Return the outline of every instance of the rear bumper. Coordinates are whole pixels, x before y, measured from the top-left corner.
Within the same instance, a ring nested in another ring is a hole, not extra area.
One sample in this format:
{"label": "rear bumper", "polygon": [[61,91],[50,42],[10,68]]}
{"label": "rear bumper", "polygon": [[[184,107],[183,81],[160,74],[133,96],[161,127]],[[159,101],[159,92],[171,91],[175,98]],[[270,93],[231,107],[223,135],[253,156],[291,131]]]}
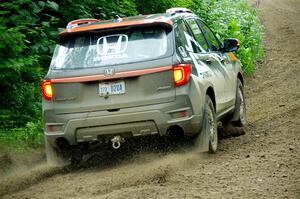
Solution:
{"label": "rear bumper", "polygon": [[[61,114],[57,115],[51,112],[45,113],[43,114],[47,115],[45,118],[44,132],[47,140],[55,147],[57,138],[65,138],[72,146],[80,142],[86,142],[99,140],[100,137],[109,137],[113,135],[120,135],[124,137],[142,136],[156,134],[163,136],[167,134],[168,129],[172,126],[176,125],[181,127],[186,135],[191,135],[201,131],[202,115],[195,115],[194,113],[188,96],[177,96],[175,101],[171,102],[153,105],[143,106],[121,109],[115,112],[101,111],[85,113]],[[62,128],[54,129],[50,126],[59,126]],[[52,122],[47,122],[47,118],[51,118]]]}

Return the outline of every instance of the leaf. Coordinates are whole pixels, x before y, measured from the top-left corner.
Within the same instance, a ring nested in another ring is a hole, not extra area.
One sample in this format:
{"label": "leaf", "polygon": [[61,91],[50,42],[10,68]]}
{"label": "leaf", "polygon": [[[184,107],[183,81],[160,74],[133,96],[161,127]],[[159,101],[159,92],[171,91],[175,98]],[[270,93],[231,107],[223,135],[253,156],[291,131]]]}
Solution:
{"label": "leaf", "polygon": [[42,25],[45,27],[49,27],[49,25],[50,27],[49,22],[42,22]]}
{"label": "leaf", "polygon": [[11,13],[8,11],[0,10],[0,15],[3,15]]}
{"label": "leaf", "polygon": [[46,2],[40,1],[39,0],[38,5],[43,8],[44,8],[46,4],[44,3]]}
{"label": "leaf", "polygon": [[47,7],[52,8],[50,9],[54,9],[53,10],[58,12],[59,10],[59,6],[56,2],[52,1],[47,1]]}

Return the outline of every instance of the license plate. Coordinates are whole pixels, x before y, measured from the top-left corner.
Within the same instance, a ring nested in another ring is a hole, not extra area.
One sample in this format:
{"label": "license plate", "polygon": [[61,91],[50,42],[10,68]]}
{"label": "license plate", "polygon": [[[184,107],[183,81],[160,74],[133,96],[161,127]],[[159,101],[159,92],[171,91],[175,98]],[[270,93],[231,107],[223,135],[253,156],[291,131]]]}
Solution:
{"label": "license plate", "polygon": [[99,83],[99,95],[102,96],[111,95],[115,95],[124,94],[125,92],[125,82],[123,81],[114,81],[116,82],[111,82]]}

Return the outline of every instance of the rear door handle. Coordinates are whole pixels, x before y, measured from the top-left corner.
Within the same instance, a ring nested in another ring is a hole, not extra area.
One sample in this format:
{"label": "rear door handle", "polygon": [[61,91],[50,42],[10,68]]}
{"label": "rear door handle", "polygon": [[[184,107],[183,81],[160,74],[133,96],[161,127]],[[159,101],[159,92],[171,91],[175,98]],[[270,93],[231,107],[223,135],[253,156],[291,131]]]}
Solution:
{"label": "rear door handle", "polygon": [[214,60],[214,58],[210,56],[208,56],[206,60],[207,65],[208,64],[212,64],[212,63]]}
{"label": "rear door handle", "polygon": [[218,55],[218,60],[223,64],[224,64],[226,57],[225,57],[222,55]]}
{"label": "rear door handle", "polygon": [[223,57],[221,57],[220,61],[223,65],[225,62],[225,58]]}
{"label": "rear door handle", "polygon": [[208,59],[206,61],[207,64],[211,65],[212,63],[212,61]]}

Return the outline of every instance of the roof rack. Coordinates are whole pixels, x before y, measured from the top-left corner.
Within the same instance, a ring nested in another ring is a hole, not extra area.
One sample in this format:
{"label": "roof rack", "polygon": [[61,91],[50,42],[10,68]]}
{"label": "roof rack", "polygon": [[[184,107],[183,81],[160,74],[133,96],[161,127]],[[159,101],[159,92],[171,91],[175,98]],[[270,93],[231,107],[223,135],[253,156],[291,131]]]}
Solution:
{"label": "roof rack", "polygon": [[94,23],[92,22],[97,22],[101,21],[97,19],[87,18],[85,19],[80,19],[74,20],[68,23],[66,27],[66,29],[71,29],[80,25]]}
{"label": "roof rack", "polygon": [[169,14],[173,15],[177,13],[194,13],[192,11],[186,8],[178,7],[174,8],[171,8],[166,10],[166,13]]}

